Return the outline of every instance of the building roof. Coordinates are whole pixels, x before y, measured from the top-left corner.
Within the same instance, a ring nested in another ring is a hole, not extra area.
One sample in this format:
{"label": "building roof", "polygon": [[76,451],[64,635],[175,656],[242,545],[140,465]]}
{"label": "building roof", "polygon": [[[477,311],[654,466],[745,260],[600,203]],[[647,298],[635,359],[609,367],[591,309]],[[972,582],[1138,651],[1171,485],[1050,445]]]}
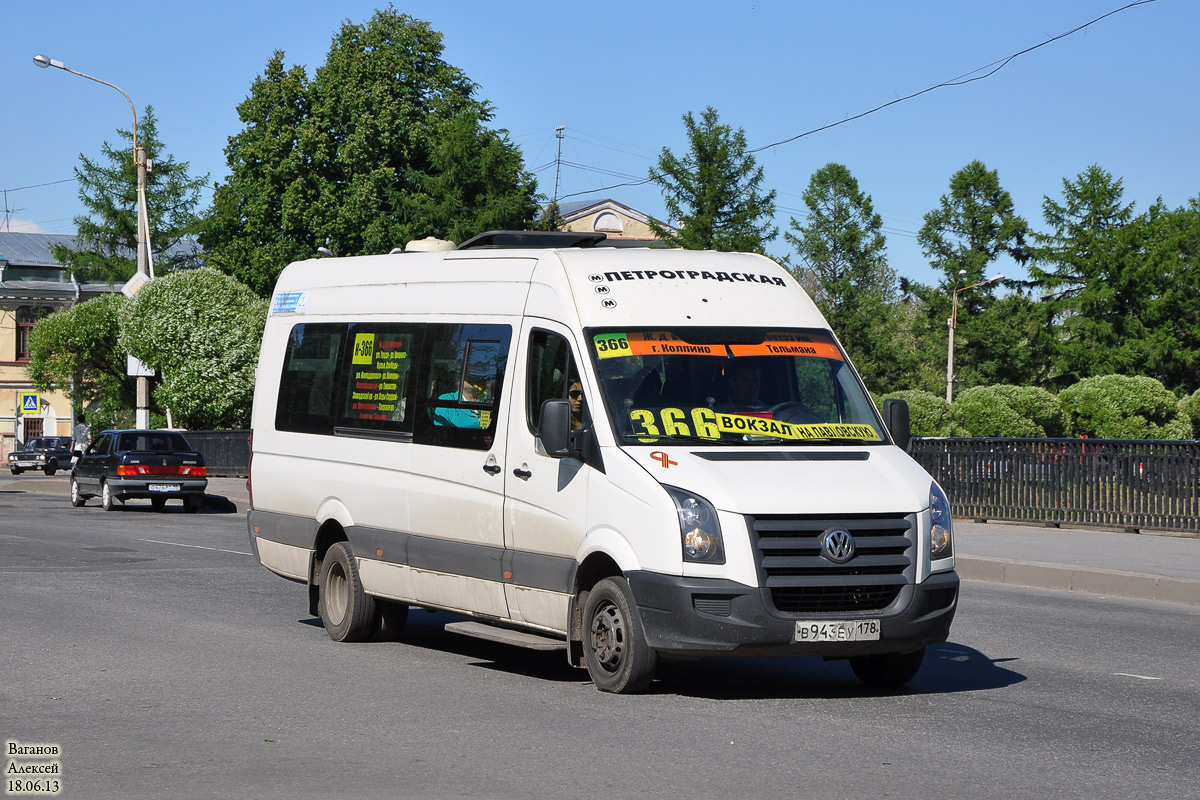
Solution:
{"label": "building roof", "polygon": [[38,266],[59,267],[63,266],[54,257],[51,249],[52,245],[58,244],[70,247],[74,244],[76,237],[72,235],[61,234],[0,232],[0,260],[16,266]]}
{"label": "building roof", "polygon": [[[77,239],[75,235],[20,232],[0,232],[0,265],[61,268],[64,266],[53,256],[52,246],[59,245],[73,247]],[[198,245],[191,241],[181,241],[171,246],[167,252],[173,255],[195,255],[201,252]],[[136,256],[135,252],[129,251],[125,254],[132,259]]]}
{"label": "building roof", "polygon": [[65,268],[54,256],[51,248],[55,245],[74,246],[77,236],[62,234],[0,232],[0,303],[68,304],[74,301],[90,299],[103,294],[121,291],[120,285],[112,285],[105,281],[77,283],[72,281]]}

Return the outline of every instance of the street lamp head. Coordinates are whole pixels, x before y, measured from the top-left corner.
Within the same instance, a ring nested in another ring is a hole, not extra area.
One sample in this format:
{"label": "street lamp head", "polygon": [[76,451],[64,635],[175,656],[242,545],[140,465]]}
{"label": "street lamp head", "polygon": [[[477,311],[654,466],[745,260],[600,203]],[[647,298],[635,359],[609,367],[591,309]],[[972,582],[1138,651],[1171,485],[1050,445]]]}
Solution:
{"label": "street lamp head", "polygon": [[47,68],[51,66],[62,69],[65,69],[63,62],[50,58],[42,54],[38,54],[33,57],[33,59],[39,68]]}

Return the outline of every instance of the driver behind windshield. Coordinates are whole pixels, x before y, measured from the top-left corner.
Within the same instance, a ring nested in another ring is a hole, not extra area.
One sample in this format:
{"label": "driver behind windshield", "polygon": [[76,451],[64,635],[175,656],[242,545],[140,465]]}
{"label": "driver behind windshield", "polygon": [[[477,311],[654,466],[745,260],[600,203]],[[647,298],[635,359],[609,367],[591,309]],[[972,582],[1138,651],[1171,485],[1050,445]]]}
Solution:
{"label": "driver behind windshield", "polygon": [[762,412],[770,410],[770,406],[759,397],[761,386],[761,370],[756,362],[744,360],[733,360],[726,369],[725,377],[728,388],[727,400],[715,404],[712,410],[724,413]]}

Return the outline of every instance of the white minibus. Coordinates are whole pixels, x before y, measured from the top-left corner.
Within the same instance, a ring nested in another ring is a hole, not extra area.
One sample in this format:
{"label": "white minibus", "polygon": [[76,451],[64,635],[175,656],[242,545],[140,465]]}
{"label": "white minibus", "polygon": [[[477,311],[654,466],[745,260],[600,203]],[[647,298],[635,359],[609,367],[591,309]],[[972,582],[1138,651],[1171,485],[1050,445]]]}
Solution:
{"label": "white minibus", "polygon": [[909,436],[907,405],[887,400],[882,416],[819,310],[788,272],[763,255],[606,246],[602,234],[491,232],[459,245],[409,247],[420,252],[301,261],[286,267],[274,291],[261,349],[254,404],[248,527],[255,556],[269,571],[307,586],[309,607],[337,642],[401,633],[410,607],[454,613],[448,630],[528,647],[561,650],[605,692],[636,692],[649,686],[659,660],[723,656],[812,656],[844,660],[868,685],[900,685],[915,677],[927,646],[946,641],[958,597],[949,504],[937,483],[905,452]]}

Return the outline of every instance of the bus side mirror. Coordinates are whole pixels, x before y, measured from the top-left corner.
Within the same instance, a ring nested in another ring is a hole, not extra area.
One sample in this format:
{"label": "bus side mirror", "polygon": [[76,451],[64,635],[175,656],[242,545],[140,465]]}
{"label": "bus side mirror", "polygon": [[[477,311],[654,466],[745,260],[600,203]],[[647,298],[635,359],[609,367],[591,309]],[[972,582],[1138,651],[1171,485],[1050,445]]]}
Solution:
{"label": "bus side mirror", "polygon": [[906,401],[899,399],[885,399],[883,407],[884,421],[896,445],[907,452],[911,441],[910,412]]}
{"label": "bus side mirror", "polygon": [[538,429],[538,437],[547,455],[560,458],[570,455],[571,443],[571,411],[570,402],[566,399],[548,399],[541,405]]}

